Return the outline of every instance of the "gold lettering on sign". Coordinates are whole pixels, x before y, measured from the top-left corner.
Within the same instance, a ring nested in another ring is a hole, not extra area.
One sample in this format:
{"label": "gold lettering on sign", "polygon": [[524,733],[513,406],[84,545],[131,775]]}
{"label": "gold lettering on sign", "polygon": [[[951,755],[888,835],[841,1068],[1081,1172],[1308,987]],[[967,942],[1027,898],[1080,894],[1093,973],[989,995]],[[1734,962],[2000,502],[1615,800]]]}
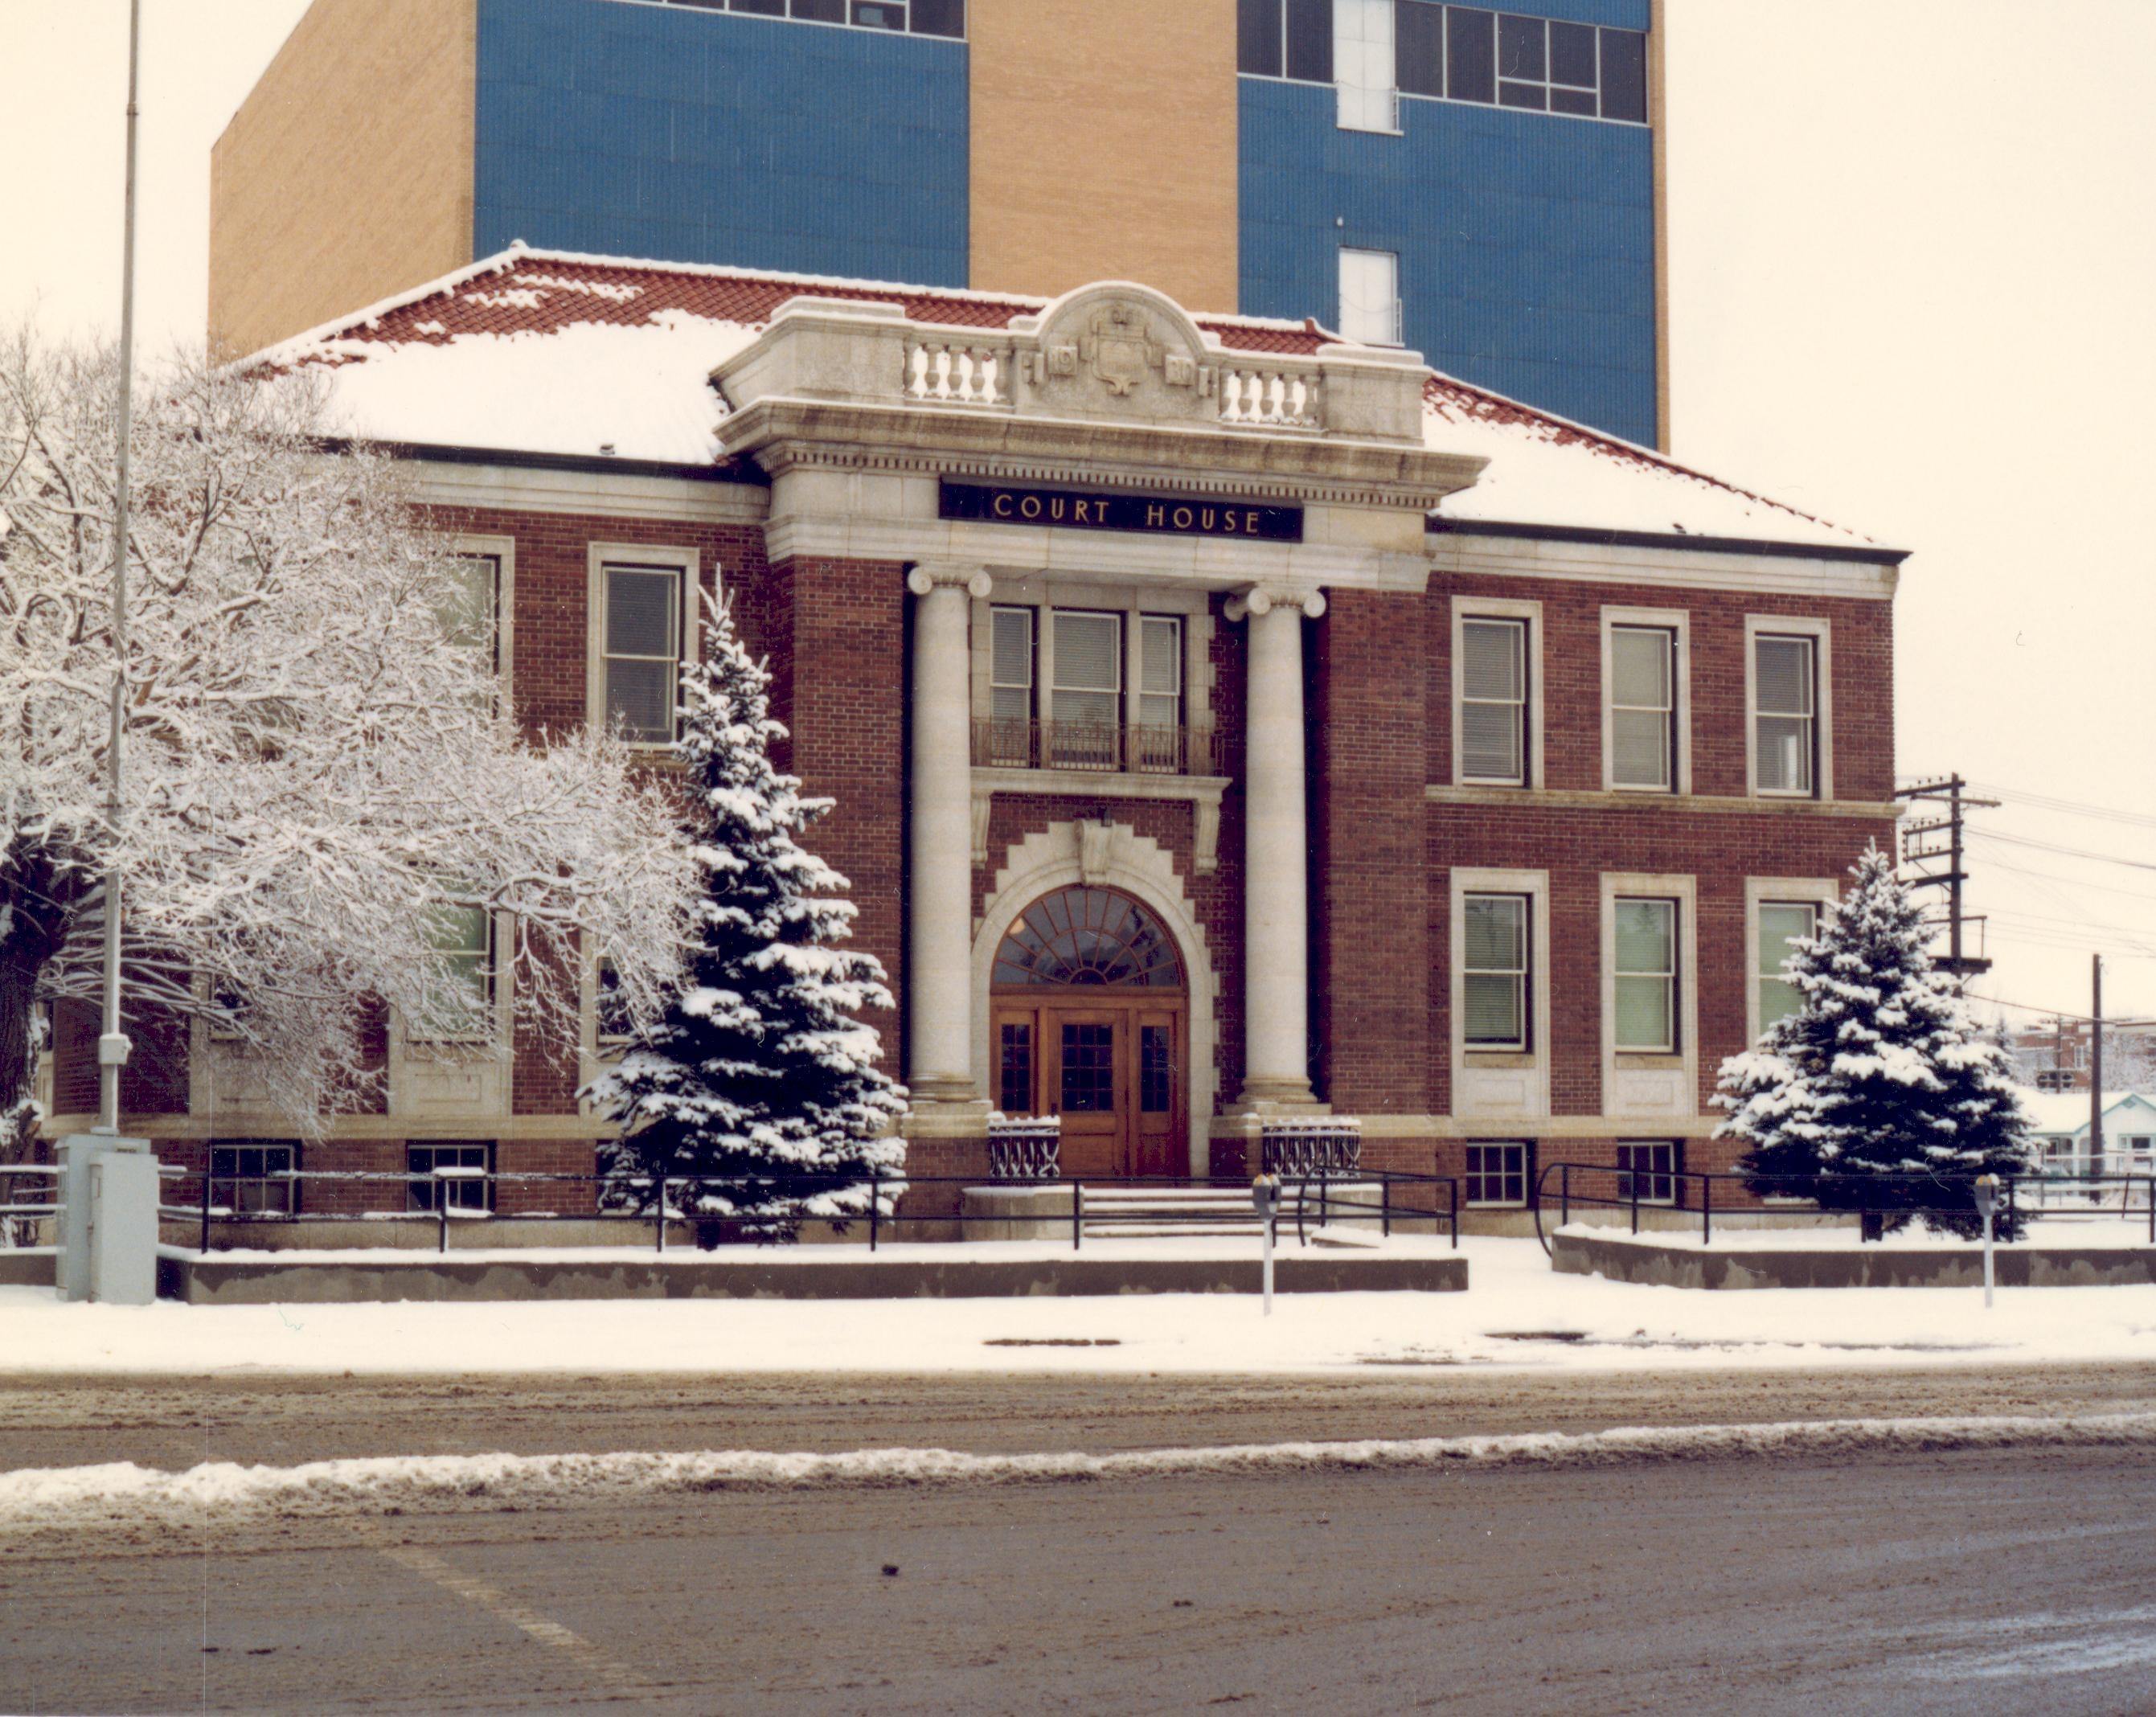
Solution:
{"label": "gold lettering on sign", "polygon": [[1194,513],[1192,509],[1187,506],[1178,506],[1174,510],[1172,520],[1175,528],[1181,530],[1189,530],[1194,522]]}
{"label": "gold lettering on sign", "polygon": [[1166,524],[1165,507],[1158,504],[1148,504],[1147,508],[1146,522],[1148,528],[1159,528]]}
{"label": "gold lettering on sign", "polygon": [[1012,515],[1012,496],[1004,493],[999,493],[995,495],[992,503],[992,510],[994,516],[999,519],[1009,519]]}
{"label": "gold lettering on sign", "polygon": [[1246,511],[1245,519],[1245,531],[1250,534],[1255,534],[1259,528],[1259,514],[1255,509]]}
{"label": "gold lettering on sign", "polygon": [[1040,516],[1042,509],[1040,497],[1034,495],[1027,495],[1021,500],[1019,510],[1022,518],[1029,520],[1036,520]]}

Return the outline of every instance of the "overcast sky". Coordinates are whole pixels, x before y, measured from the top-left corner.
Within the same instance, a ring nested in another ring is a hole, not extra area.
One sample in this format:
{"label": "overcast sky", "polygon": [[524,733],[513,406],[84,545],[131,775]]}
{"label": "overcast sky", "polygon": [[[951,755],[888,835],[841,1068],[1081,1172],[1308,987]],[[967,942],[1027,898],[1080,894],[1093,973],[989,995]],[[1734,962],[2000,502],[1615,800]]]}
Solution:
{"label": "overcast sky", "polygon": [[[1976,992],[2038,1007],[2087,1012],[2090,954],[2107,953],[2108,1012],[2156,1015],[2156,406],[2155,0],[1669,0],[1675,453],[1686,461],[1915,551],[1897,612],[1899,765],[1906,776],[1958,770],[2010,802],[1979,817],[1972,910],[1989,913],[1995,970]],[[33,310],[55,331],[117,326],[126,0],[0,0],[9,85],[0,121],[0,321]],[[146,0],[141,325],[152,342],[197,336],[205,320],[208,146],[301,12],[305,0]]]}

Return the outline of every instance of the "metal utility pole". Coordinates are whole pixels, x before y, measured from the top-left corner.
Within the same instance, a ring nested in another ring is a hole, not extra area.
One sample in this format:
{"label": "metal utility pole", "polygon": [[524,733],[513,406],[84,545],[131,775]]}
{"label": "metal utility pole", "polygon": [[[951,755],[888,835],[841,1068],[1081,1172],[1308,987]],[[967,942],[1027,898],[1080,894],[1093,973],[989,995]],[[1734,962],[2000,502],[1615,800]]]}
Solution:
{"label": "metal utility pole", "polygon": [[[1964,889],[1968,879],[1964,858],[1965,812],[1973,808],[1997,808],[1999,802],[1967,797],[1969,784],[1957,774],[1944,780],[1923,782],[1897,792],[1896,799],[1945,803],[1945,817],[1903,828],[1904,861],[1914,864],[1946,860],[1948,869],[1944,872],[1919,874],[1911,879],[1911,886],[1943,885],[1948,889],[1948,916],[1943,921],[1949,931],[1949,953],[1936,965],[1962,980],[1990,970],[1989,959],[1966,952],[1964,927],[1983,920],[1969,918],[1964,911]],[[1926,835],[1945,835],[1946,845],[1918,851],[1911,843]]]}
{"label": "metal utility pole", "polygon": [[[127,575],[131,544],[131,473],[139,116],[139,76],[141,0],[131,0],[121,315],[112,606],[114,661],[108,751],[108,820],[116,841],[124,815],[122,749],[127,678]],[[130,1048],[121,1023],[121,879],[116,858],[104,878],[104,1002],[102,1031],[99,1040],[100,1117],[95,1133],[116,1137],[119,1133],[120,1074]]]}
{"label": "metal utility pole", "polygon": [[2104,1157],[2103,1119],[2103,1048],[2102,958],[2100,954],[2092,956],[2092,992],[2091,1029],[2091,1173],[2102,1174]]}

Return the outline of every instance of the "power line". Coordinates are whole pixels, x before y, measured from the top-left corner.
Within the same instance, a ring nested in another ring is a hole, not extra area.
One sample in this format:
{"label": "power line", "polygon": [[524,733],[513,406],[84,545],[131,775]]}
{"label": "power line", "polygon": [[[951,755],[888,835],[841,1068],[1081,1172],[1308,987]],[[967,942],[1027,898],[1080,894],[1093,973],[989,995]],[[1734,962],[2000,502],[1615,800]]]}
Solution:
{"label": "power line", "polygon": [[1986,783],[1982,790],[1994,793],[2010,802],[2059,813],[2142,827],[2156,828],[2156,815],[2073,800]]}
{"label": "power line", "polygon": [[2069,847],[1989,830],[1977,829],[1971,832],[1977,838],[2043,851],[2092,862],[2102,863],[2156,873],[2156,862],[2132,859],[2082,848]]}

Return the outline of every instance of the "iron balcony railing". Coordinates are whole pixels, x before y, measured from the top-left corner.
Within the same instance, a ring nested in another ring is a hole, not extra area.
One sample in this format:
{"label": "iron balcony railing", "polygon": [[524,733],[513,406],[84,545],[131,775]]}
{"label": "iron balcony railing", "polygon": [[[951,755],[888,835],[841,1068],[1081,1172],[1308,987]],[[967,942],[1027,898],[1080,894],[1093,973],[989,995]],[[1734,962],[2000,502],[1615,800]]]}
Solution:
{"label": "iron balcony railing", "polygon": [[1094,772],[1207,776],[1225,775],[1224,742],[1216,730],[1172,725],[1096,724],[983,719],[973,723],[973,761],[976,766],[1026,769],[1059,769]]}

